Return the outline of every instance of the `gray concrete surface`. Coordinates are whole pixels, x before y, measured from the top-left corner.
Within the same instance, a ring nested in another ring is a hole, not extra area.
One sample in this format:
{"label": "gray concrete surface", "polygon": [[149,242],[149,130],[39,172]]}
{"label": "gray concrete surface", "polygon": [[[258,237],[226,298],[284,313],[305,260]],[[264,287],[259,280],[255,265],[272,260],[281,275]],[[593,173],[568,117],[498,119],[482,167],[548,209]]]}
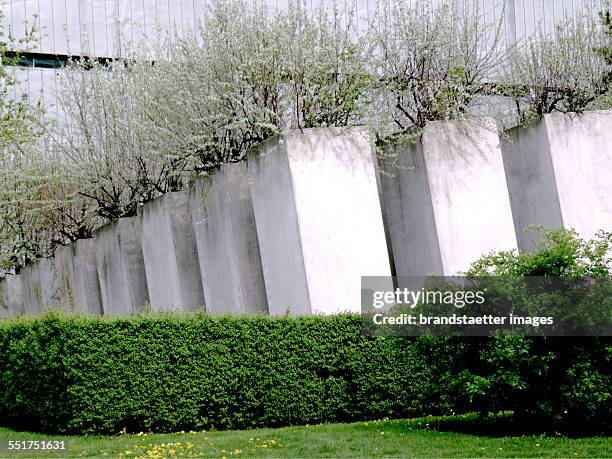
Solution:
{"label": "gray concrete surface", "polygon": [[175,192],[166,194],[159,198],[144,205],[138,212],[142,217],[142,248],[146,271],[150,302],[153,310],[195,311],[203,308],[205,303],[196,240],[189,205],[188,193]]}
{"label": "gray concrete surface", "polygon": [[381,184],[385,213],[385,218],[396,276],[420,276],[432,273],[443,273],[443,268],[427,172],[421,142],[403,144],[389,148],[390,155],[397,156],[397,163],[390,167],[384,167],[381,176]]}
{"label": "gray concrete surface", "polygon": [[[75,256],[75,248],[73,244],[56,249],[54,256],[55,267],[57,271],[61,287],[61,301],[63,308],[68,311],[75,312],[78,310],[75,306],[74,298],[75,292],[75,284],[74,280],[75,274],[74,260]],[[80,312],[86,312],[81,310]]]}
{"label": "gray concrete surface", "polygon": [[292,131],[282,137],[269,140],[249,155],[247,165],[270,313],[277,315],[289,314],[296,315],[316,313],[327,314],[344,311],[359,311],[361,303],[361,276],[390,276],[390,263],[388,258],[374,163],[370,141],[365,130],[309,129],[302,131]]}
{"label": "gray concrete surface", "polygon": [[50,309],[62,309],[62,298],[61,283],[53,259],[44,258],[39,260],[23,269],[20,274],[22,291],[22,300],[24,304],[24,313],[35,315]]}
{"label": "gray concrete surface", "polygon": [[94,239],[83,239],[55,251],[55,262],[62,287],[62,301],[65,308],[70,311],[75,311],[97,315],[101,315],[103,311],[100,285]]}
{"label": "gray concrete surface", "polygon": [[8,275],[0,280],[0,317],[11,317],[23,313],[24,309],[22,297],[21,279],[19,275]]}
{"label": "gray concrete surface", "polygon": [[434,273],[441,275],[453,275],[466,270],[481,256],[491,251],[513,249],[517,248],[497,129],[493,120],[473,120],[475,121],[437,122],[428,123],[419,142],[395,146],[399,164],[382,175],[383,198],[389,230],[395,267],[397,276],[416,276]]}
{"label": "gray concrete surface", "polygon": [[124,315],[141,311],[149,301],[148,289],[141,243],[142,226],[140,217],[132,217],[128,218],[122,218],[103,227],[94,234],[95,248],[103,311],[104,315]]}
{"label": "gray concrete surface", "polygon": [[211,176],[199,178],[196,182],[194,191],[190,196],[190,204],[197,246],[207,312],[229,314],[268,313],[268,308],[253,207],[245,162],[220,166]]}
{"label": "gray concrete surface", "polygon": [[529,251],[535,248],[533,242],[539,233],[523,231],[530,225],[541,225],[554,228],[562,227],[573,228],[584,238],[590,238],[600,229],[612,231],[612,111],[591,111],[581,115],[556,113],[545,115],[543,119],[524,127],[518,127],[508,132],[503,144],[503,157],[510,194],[516,233],[520,248]]}

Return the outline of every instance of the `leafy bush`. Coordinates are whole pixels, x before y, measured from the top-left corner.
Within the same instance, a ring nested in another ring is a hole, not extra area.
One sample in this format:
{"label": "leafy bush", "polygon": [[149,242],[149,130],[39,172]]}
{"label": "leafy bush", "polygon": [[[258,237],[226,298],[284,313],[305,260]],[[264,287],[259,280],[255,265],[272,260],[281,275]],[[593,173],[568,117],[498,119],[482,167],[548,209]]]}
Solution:
{"label": "leafy bush", "polygon": [[466,274],[470,276],[544,276],[609,277],[612,272],[612,232],[600,231],[592,240],[585,240],[579,237],[576,231],[571,229],[548,229],[540,227],[531,227],[529,231],[536,231],[540,234],[535,243],[538,250],[520,253],[504,251],[487,255],[475,262]]}
{"label": "leafy bush", "polygon": [[607,338],[577,340],[565,338],[529,339],[521,337],[485,338],[422,337],[418,338],[375,338],[360,335],[360,317],[352,316],[293,318],[213,318],[203,315],[183,317],[146,316],[109,320],[48,315],[37,319],[14,319],[0,325],[0,425],[36,431],[75,433],[115,433],[125,428],[129,432],[148,430],[160,432],[194,429],[232,429],[406,417],[433,414],[485,413],[506,410],[541,421],[543,428],[575,430],[609,429],[612,346]]}
{"label": "leafy bush", "polygon": [[[573,430],[599,428],[608,430],[612,419],[612,396],[609,389],[612,385],[612,341],[607,337],[514,337],[481,338],[469,340],[457,338],[430,338],[424,341],[426,348],[418,353],[429,357],[429,364],[442,382],[438,390],[441,394],[453,394],[447,403],[448,407],[459,412],[472,408],[483,413],[504,409],[514,410],[519,416],[536,417],[550,425]],[[612,270],[612,234],[601,231],[592,241],[581,240],[573,230],[559,229],[555,230],[543,230],[538,250],[531,253],[501,252],[485,256],[475,263],[467,274],[475,276],[493,275],[514,276],[588,276],[600,278],[609,277]],[[455,356],[444,361],[433,356],[451,353]]]}
{"label": "leafy bush", "polygon": [[39,319],[16,319],[0,327],[0,423],[32,430],[71,432],[117,433],[120,429],[167,431],[197,428],[237,429],[260,426],[274,426],[416,415],[423,412],[422,397],[430,380],[428,371],[415,351],[414,342],[360,336],[360,318],[352,316],[293,318],[213,318],[201,315],[187,317],[159,316],[109,320],[77,318],[49,315]]}

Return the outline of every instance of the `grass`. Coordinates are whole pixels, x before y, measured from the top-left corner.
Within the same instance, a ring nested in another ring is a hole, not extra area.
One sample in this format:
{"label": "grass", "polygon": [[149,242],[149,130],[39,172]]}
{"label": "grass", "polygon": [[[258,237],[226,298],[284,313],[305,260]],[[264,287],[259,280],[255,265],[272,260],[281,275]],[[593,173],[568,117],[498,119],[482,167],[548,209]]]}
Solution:
{"label": "grass", "polygon": [[[438,418],[434,417],[406,420],[388,420],[341,424],[333,424],[238,431],[185,432],[168,434],[138,434],[109,437],[97,436],[56,436],[18,432],[0,427],[0,457],[214,457],[218,458],[271,457],[311,458],[316,457],[549,457],[612,457],[612,437],[601,436],[572,438],[556,435],[518,435],[511,423],[500,424],[497,420],[483,423],[472,416]],[[67,451],[53,452],[7,451],[8,440],[66,440]],[[472,433],[476,429],[486,432],[486,436]]]}

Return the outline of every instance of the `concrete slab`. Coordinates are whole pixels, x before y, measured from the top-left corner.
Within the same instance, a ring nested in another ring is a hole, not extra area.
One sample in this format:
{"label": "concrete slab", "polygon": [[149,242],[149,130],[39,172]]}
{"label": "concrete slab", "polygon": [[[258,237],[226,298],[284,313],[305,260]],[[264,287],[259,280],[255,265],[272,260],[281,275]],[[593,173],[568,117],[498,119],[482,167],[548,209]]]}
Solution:
{"label": "concrete slab", "polygon": [[94,241],[103,311],[104,315],[124,315],[142,311],[145,304],[149,302],[148,289],[141,243],[142,229],[140,217],[131,217],[129,218],[122,218],[103,227],[94,234]]}
{"label": "concrete slab", "polygon": [[61,283],[53,259],[45,258],[39,260],[23,269],[20,274],[22,291],[22,298],[24,305],[24,314],[36,315],[50,309],[62,309],[62,298]]}
{"label": "concrete slab", "polygon": [[590,238],[599,230],[612,230],[612,171],[612,111],[591,111],[580,115],[555,113],[546,115],[542,119],[527,126],[510,130],[502,145],[506,176],[510,193],[516,233],[520,248],[529,251],[535,248],[533,241],[537,236],[535,232],[525,233],[524,229],[530,225],[541,225],[553,228],[574,228],[583,238]]}
{"label": "concrete slab", "polygon": [[76,312],[77,310],[74,303],[74,255],[75,249],[72,244],[68,246],[56,249],[54,256],[54,261],[61,285],[61,302],[65,310]]}
{"label": "concrete slab", "polygon": [[253,207],[245,162],[223,165],[210,176],[197,179],[195,186],[195,191],[190,197],[190,204],[197,246],[206,306],[206,311],[223,314],[228,313],[235,314],[268,313],[268,308]]}
{"label": "concrete slab", "polygon": [[435,273],[441,275],[453,275],[466,270],[481,256],[491,251],[515,249],[517,245],[514,230],[497,129],[493,120],[475,120],[471,121],[433,122],[427,125],[419,142],[394,146],[394,153],[398,154],[399,165],[386,171],[381,177],[383,198],[397,276],[420,276]]}
{"label": "concrete slab", "polygon": [[289,314],[296,315],[316,313],[330,314],[345,311],[359,312],[361,304],[361,276],[390,276],[390,263],[388,258],[371,143],[365,129],[310,129],[302,131],[292,131],[281,137],[267,141],[258,150],[249,155],[248,170],[270,314],[278,315]]}
{"label": "concrete slab", "polygon": [[63,297],[62,299],[64,306],[67,310],[99,315],[103,313],[100,285],[98,273],[94,239],[82,239],[57,251],[55,255],[55,262],[62,286]]}
{"label": "concrete slab", "polygon": [[172,192],[144,205],[138,212],[142,217],[142,246],[151,306],[153,310],[195,311],[203,308],[205,303],[197,247],[191,214],[189,208],[189,197],[187,193]]}
{"label": "concrete slab", "polygon": [[24,308],[22,298],[21,279],[19,275],[8,275],[1,279],[0,280],[0,317],[11,317],[24,313]]}

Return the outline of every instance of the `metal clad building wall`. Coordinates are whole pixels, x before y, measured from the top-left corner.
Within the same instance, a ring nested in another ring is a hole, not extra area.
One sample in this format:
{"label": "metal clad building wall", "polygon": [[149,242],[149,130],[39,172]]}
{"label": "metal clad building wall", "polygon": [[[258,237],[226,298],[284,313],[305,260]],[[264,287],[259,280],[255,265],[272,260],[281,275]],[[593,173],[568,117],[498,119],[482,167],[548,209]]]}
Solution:
{"label": "metal clad building wall", "polygon": [[[208,0],[0,0],[0,10],[5,14],[5,22],[15,36],[22,37],[26,29],[26,23],[35,24],[42,33],[36,51],[53,54],[86,53],[106,57],[120,57],[122,45],[155,37],[157,25],[166,30],[176,31],[180,35],[197,32],[198,23]],[[586,10],[597,10],[602,8],[605,0],[478,0],[481,12],[485,21],[496,21],[505,15],[504,27],[506,39],[519,38],[532,34],[538,23],[542,23],[550,32],[554,29],[554,25],[564,18]],[[377,0],[338,0],[337,4],[342,9],[355,11],[353,18],[356,28],[362,32],[373,17],[377,7]],[[271,11],[286,11],[290,0],[266,0]],[[333,2],[316,0],[306,0],[306,7],[314,11],[319,5],[331,6]],[[433,4],[439,4],[443,0],[433,0]],[[470,4],[472,0],[462,0]],[[411,4],[416,0],[408,0]]]}
{"label": "metal clad building wall", "polygon": [[[119,57],[129,44],[156,39],[158,29],[184,35],[197,33],[200,18],[209,0],[0,0],[0,10],[4,15],[4,24],[13,35],[23,37],[28,27],[34,24],[39,31],[40,38],[32,51],[53,54],[91,54],[102,57]],[[484,22],[495,22],[503,19],[502,28],[503,45],[509,46],[521,39],[534,33],[539,23],[543,24],[548,31],[552,31],[558,22],[581,11],[597,11],[603,7],[605,0],[477,0]],[[24,92],[30,95],[32,100],[44,100],[45,105],[54,107],[54,100],[56,71],[36,69],[20,70],[21,86],[15,89],[16,96]],[[336,0],[339,9],[354,10],[353,22],[357,32],[362,33],[374,18],[379,4],[378,0]],[[270,11],[286,11],[291,0],[266,0]],[[306,0],[306,7],[313,11],[319,6],[332,7],[332,2],[323,0]],[[471,6],[473,0],[459,0]],[[444,0],[432,0],[432,4],[439,4]],[[413,4],[417,0],[406,0]]]}
{"label": "metal clad building wall", "polygon": [[23,37],[26,31],[34,25],[38,31],[39,38],[34,50],[38,52],[54,54],[65,54],[95,51],[97,55],[105,56],[113,54],[113,19],[112,10],[115,0],[97,0],[93,1],[77,0],[4,0],[1,9],[5,17],[5,24],[16,37]]}

